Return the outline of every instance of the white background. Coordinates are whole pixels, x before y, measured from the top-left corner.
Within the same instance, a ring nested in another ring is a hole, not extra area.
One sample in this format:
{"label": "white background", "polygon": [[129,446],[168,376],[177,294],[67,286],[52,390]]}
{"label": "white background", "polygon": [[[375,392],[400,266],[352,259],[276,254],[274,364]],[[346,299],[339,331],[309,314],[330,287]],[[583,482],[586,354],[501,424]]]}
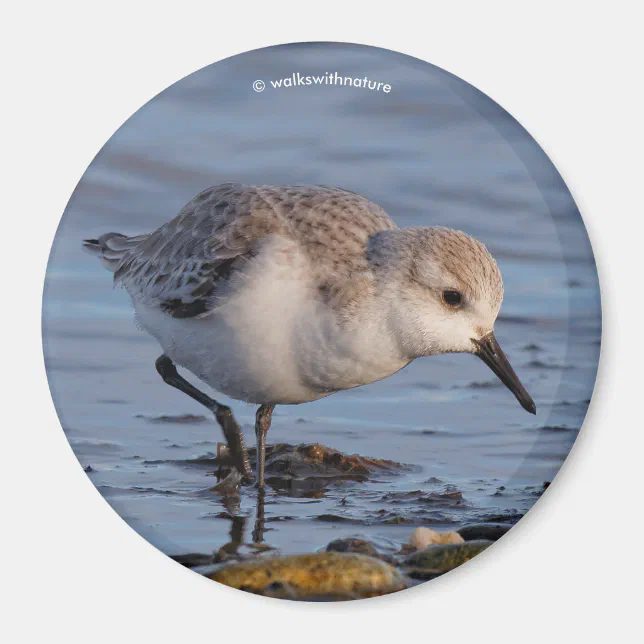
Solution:
{"label": "white background", "polygon": [[[400,641],[405,639],[489,642],[588,640],[633,641],[640,628],[642,569],[642,341],[642,172],[641,25],[634,2],[499,2],[291,3],[237,4],[226,10],[213,2],[58,2],[15,3],[4,11],[1,43],[3,68],[1,269],[2,283],[2,527],[0,550],[4,641],[130,642],[223,641],[235,637],[271,642]],[[165,87],[202,66],[240,52],[272,44],[309,40],[336,40],[378,45],[430,61],[470,82],[499,102],[531,132],[560,170],[580,207],[596,254],[602,289],[605,330],[599,377],[587,423],[554,485],[516,529],[485,556],[430,584],[388,597],[344,604],[295,604],[251,596],[214,584],[177,565],[137,536],[104,502],[81,469],[63,435],[48,392],[40,343],[40,301],[49,248],[68,198],[94,154],[131,113]]]}

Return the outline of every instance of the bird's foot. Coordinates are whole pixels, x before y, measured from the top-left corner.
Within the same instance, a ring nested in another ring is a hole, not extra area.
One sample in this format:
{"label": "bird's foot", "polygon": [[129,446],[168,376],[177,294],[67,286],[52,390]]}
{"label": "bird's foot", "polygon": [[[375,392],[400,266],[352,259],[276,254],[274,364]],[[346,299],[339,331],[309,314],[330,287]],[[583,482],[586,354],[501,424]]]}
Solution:
{"label": "bird's foot", "polygon": [[241,485],[246,487],[250,487],[254,485],[255,481],[254,475],[250,474],[243,474],[245,475],[241,475],[240,484]]}

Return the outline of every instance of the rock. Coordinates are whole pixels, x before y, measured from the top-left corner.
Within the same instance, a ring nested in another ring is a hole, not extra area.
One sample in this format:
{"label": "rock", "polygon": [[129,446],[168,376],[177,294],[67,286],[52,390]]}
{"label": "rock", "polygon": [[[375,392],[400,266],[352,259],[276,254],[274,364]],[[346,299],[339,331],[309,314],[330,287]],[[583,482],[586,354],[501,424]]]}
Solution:
{"label": "rock", "polygon": [[500,513],[495,513],[485,516],[481,522],[482,523],[501,523],[514,525],[521,519],[522,519],[525,514],[512,509],[510,509]]}
{"label": "rock", "polygon": [[[371,458],[355,454],[348,455],[319,444],[308,444],[292,445],[284,443],[267,445],[266,452],[265,482],[272,488],[281,491],[285,491],[294,496],[312,497],[323,494],[328,487],[337,481],[349,481],[364,482],[374,475],[392,476],[413,469],[411,466],[388,460]],[[224,445],[220,445],[216,454],[210,452],[197,457],[173,462],[189,467],[202,467],[213,471],[219,481],[226,478],[234,467],[229,451]],[[248,448],[249,462],[254,469],[256,462],[256,448]]]}
{"label": "rock", "polygon": [[[319,444],[307,444],[293,445],[278,443],[266,447],[266,484],[277,490],[285,490],[296,496],[311,496],[324,491],[328,486],[336,481],[351,481],[364,482],[372,475],[395,474],[409,469],[409,466],[387,460],[376,459],[357,455],[347,455]],[[215,458],[211,455],[183,461],[187,464],[202,465],[211,465],[219,478],[223,478],[230,469],[231,461],[228,450],[222,450]],[[256,449],[250,448],[248,452],[250,464],[254,467],[256,460]]]}
{"label": "rock", "polygon": [[297,593],[296,589],[288,584],[281,582],[272,582],[260,591],[255,593],[264,596],[281,599],[296,600],[297,598]]}
{"label": "rock", "polygon": [[283,595],[287,598],[301,600],[352,599],[379,596],[407,588],[408,581],[396,568],[382,561],[362,554],[330,552],[312,554],[258,558],[222,566],[207,576],[211,579],[235,588],[259,594]]}
{"label": "rock", "polygon": [[463,543],[465,539],[457,532],[452,531],[440,533],[425,527],[417,527],[412,533],[409,539],[409,545],[416,550],[422,550],[431,545],[436,544],[442,544]]}
{"label": "rock", "polygon": [[404,524],[411,523],[411,519],[404,517],[400,515],[394,515],[384,520],[383,519],[383,524],[388,525],[399,525]]}
{"label": "rock", "polygon": [[350,592],[341,593],[315,594],[308,594],[302,597],[295,588],[287,584],[280,582],[274,582],[262,590],[255,593],[267,597],[297,601],[320,602],[345,601],[359,599],[360,597],[354,593]]}
{"label": "rock", "polygon": [[442,492],[430,492],[423,490],[419,490],[400,492],[389,492],[383,495],[380,500],[388,504],[417,506],[419,504],[430,506],[434,508],[448,507],[450,508],[467,505],[460,491],[452,486],[447,486]]}
{"label": "rock", "polygon": [[432,545],[406,558],[404,563],[408,573],[415,573],[419,572],[436,576],[449,571],[463,564],[490,546],[493,542],[489,540],[476,540],[458,544],[440,544]]}
{"label": "rock", "polygon": [[349,517],[344,516],[325,513],[315,517],[314,520],[331,523],[363,523],[357,519],[352,519]]}
{"label": "rock", "polygon": [[509,531],[514,525],[495,523],[480,523],[478,524],[472,524],[464,526],[457,531],[465,541],[482,540],[480,539],[495,541],[499,539]]}
{"label": "rock", "polygon": [[142,414],[137,414],[134,418],[140,418],[152,423],[168,423],[191,424],[204,423],[209,421],[205,416],[201,415],[188,414],[176,415],[147,416]]}
{"label": "rock", "polygon": [[275,550],[276,548],[267,544],[262,542],[254,543],[247,544],[248,548],[249,548],[257,552],[264,552],[268,551]]}
{"label": "rock", "polygon": [[184,566],[190,568],[211,564],[213,563],[214,559],[213,555],[198,553],[186,553],[188,554],[170,555],[170,558]]}
{"label": "rock", "polygon": [[364,540],[356,538],[346,538],[332,541],[326,548],[326,552],[341,552],[356,553],[368,555],[378,555],[377,550],[373,544]]}

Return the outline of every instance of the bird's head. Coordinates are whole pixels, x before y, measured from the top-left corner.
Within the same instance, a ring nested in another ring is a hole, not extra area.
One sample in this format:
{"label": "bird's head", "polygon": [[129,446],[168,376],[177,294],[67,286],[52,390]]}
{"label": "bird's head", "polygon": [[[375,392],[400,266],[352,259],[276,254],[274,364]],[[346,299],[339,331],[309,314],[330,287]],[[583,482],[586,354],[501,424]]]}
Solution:
{"label": "bird's head", "polygon": [[389,302],[387,324],[405,356],[411,359],[423,356],[456,352],[473,353],[483,360],[516,397],[525,410],[536,413],[535,404],[521,383],[494,336],[494,324],[498,315],[503,297],[503,283],[497,263],[483,244],[463,232],[441,227],[415,227],[383,231],[371,236],[369,247],[369,259],[377,279],[381,278],[381,291]]}

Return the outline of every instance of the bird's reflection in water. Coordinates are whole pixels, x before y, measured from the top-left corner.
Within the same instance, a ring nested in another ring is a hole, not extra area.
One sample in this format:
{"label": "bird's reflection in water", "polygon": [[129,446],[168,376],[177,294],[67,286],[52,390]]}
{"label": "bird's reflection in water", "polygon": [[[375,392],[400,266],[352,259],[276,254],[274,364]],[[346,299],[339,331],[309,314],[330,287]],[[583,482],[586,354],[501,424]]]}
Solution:
{"label": "bird's reflection in water", "polygon": [[[274,495],[296,498],[322,498],[328,493],[330,481],[366,481],[368,471],[364,460],[356,456],[346,456],[318,444],[294,446],[285,443],[268,447],[269,456],[276,458],[269,461],[269,468],[277,462],[279,467],[273,467],[267,482]],[[256,502],[254,523],[250,543],[245,542],[245,529],[249,517],[243,514],[241,506],[241,494],[249,494],[250,488],[243,486],[243,479],[225,456],[231,449],[225,444],[219,443],[217,453],[218,467],[214,472],[218,483],[208,490],[216,492],[232,523],[230,531],[230,541],[220,548],[219,552],[225,556],[240,556],[238,550],[243,544],[255,550],[273,549],[263,541],[266,529],[265,507],[267,488],[255,488]],[[383,462],[385,466],[401,467],[396,463]],[[251,450],[251,463],[254,455]]]}
{"label": "bird's reflection in water", "polygon": [[265,521],[265,490],[261,488],[258,489],[256,510],[256,516],[254,528],[252,534],[252,541],[255,545],[263,542]]}
{"label": "bird's reflection in water", "polygon": [[[245,544],[245,531],[248,518],[240,513],[240,497],[238,493],[226,495],[223,499],[224,506],[231,515],[230,541],[222,546],[219,551],[229,555],[237,555],[239,547]],[[257,493],[256,509],[254,526],[251,537],[253,546],[264,543],[265,519],[265,490],[259,489]]]}
{"label": "bird's reflection in water", "polygon": [[219,548],[219,554],[225,553],[227,555],[236,555],[240,546],[243,545],[246,518],[242,516],[232,516],[232,521],[230,533],[230,541]]}

